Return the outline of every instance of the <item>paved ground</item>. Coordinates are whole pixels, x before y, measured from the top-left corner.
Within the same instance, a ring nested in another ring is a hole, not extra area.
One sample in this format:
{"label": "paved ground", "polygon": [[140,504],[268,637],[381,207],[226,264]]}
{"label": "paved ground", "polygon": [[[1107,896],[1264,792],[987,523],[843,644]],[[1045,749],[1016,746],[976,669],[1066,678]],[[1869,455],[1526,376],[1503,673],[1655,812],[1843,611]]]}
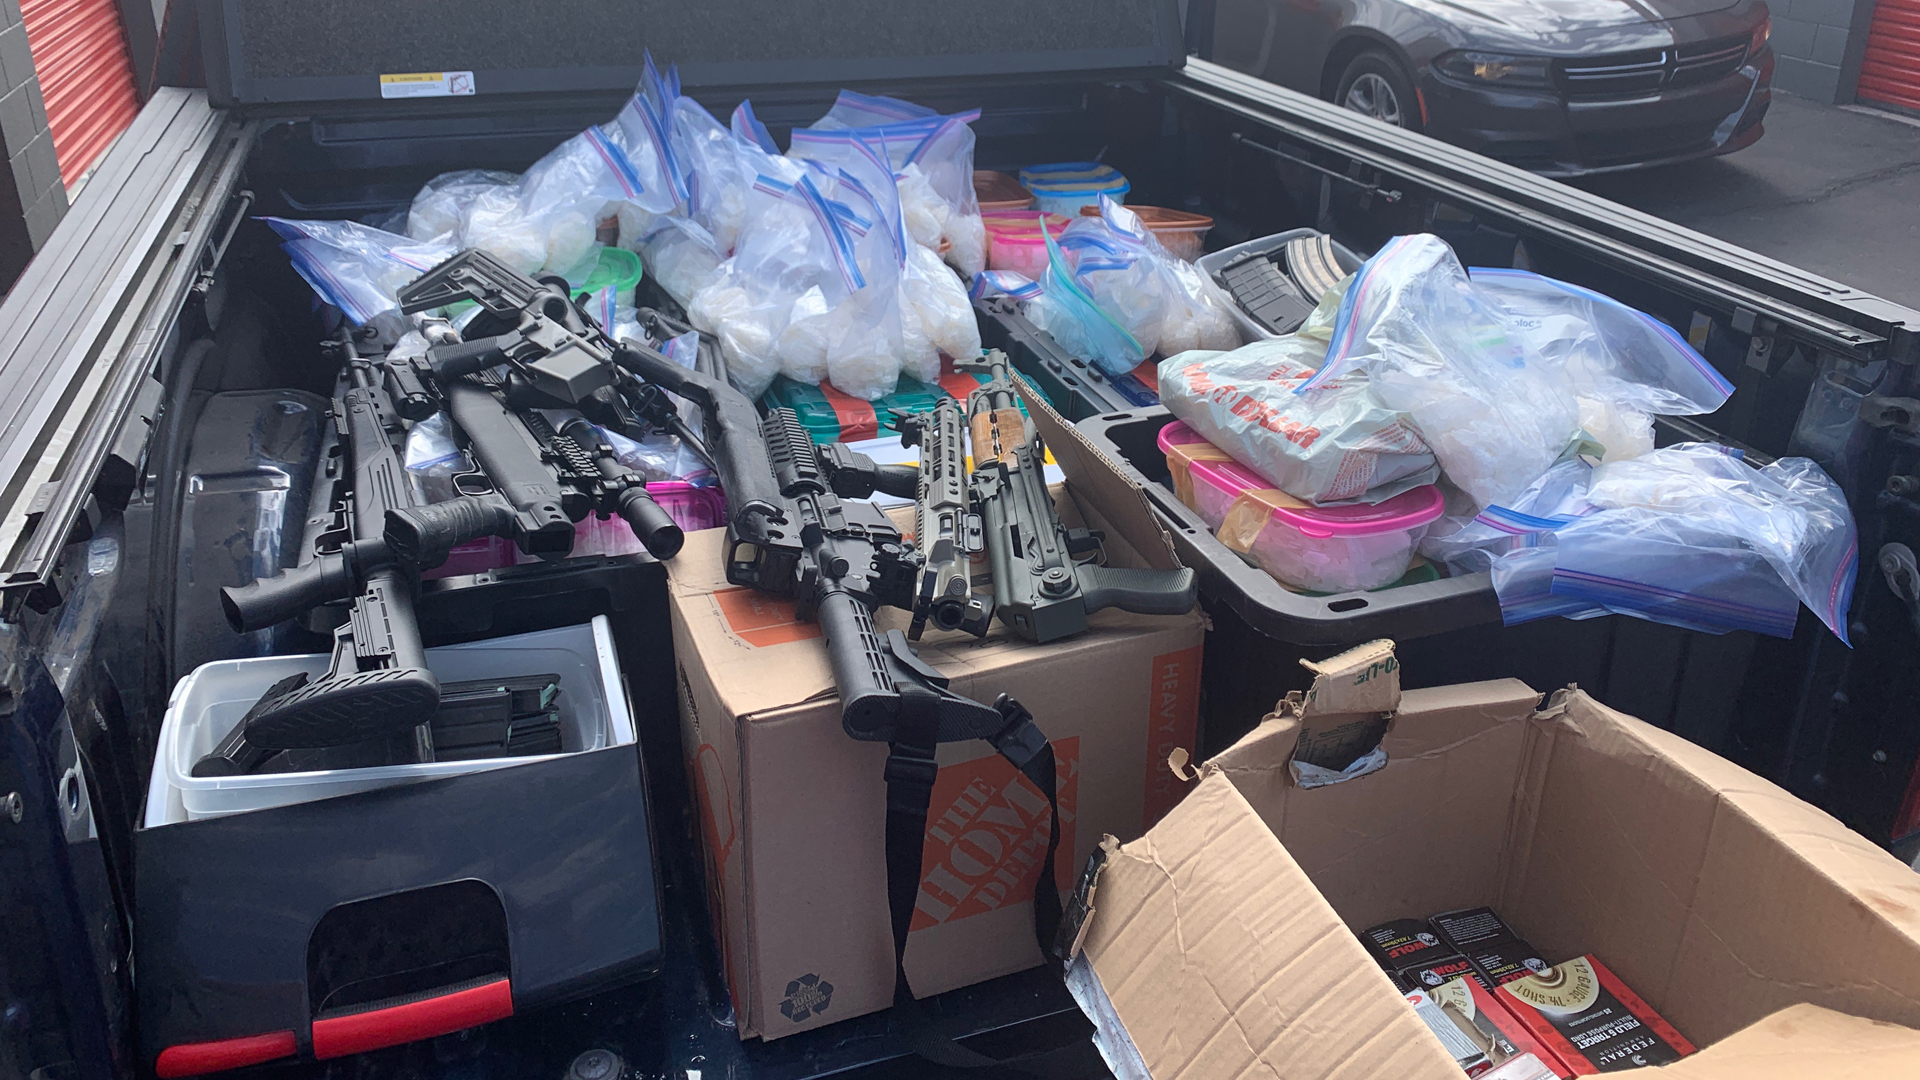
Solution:
{"label": "paved ground", "polygon": [[1753,146],[1724,157],[1578,181],[1581,186],[1610,198],[1886,298],[1920,309],[1920,126],[1880,115],[1816,104],[1775,92],[1763,138]]}

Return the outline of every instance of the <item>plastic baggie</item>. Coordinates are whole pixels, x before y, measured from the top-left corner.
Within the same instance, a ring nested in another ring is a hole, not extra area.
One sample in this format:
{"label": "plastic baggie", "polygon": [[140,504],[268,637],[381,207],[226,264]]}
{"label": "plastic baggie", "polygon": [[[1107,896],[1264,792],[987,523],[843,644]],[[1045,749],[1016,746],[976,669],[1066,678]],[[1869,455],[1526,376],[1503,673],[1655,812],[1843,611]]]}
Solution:
{"label": "plastic baggie", "polygon": [[1110,375],[1126,374],[1145,360],[1149,353],[1127,328],[1105,309],[1076,281],[1074,271],[1051,233],[1041,232],[1048,252],[1048,264],[1040,283],[1040,293],[1028,305],[1029,318],[1068,351],[1091,362]]}
{"label": "plastic baggie", "polygon": [[1543,365],[1563,372],[1577,398],[1581,426],[1604,447],[1606,461],[1636,457],[1653,449],[1652,415],[1702,415],[1719,409],[1734,387],[1676,331],[1652,316],[1591,290],[1521,270],[1476,268],[1469,273],[1473,286],[1503,308],[1509,330],[1524,340]]}
{"label": "plastic baggie", "polygon": [[1241,344],[1231,300],[1198,269],[1171,254],[1134,212],[1111,199],[1099,200],[1099,216],[1076,219],[1060,236],[1060,246],[1073,260],[1076,278],[1089,294],[1130,331],[1146,352],[1170,356],[1192,349],[1228,350]]}
{"label": "plastic baggie", "polygon": [[791,154],[798,157],[819,157],[824,134],[852,132],[881,147],[896,176],[904,219],[911,236],[924,246],[938,250],[944,240],[947,246],[946,261],[970,276],[986,267],[986,236],[973,183],[974,135],[970,125],[980,115],[976,110],[945,117],[911,102],[842,90],[833,108],[809,129],[795,130]]}
{"label": "plastic baggie", "polygon": [[1846,617],[1857,569],[1857,534],[1840,489],[1807,458],[1786,458],[1755,470],[1735,452],[1710,444],[1684,443],[1590,469],[1578,461],[1559,464],[1521,496],[1527,510],[1492,506],[1452,536],[1427,539],[1422,550],[1458,571],[1478,569],[1481,556],[1488,558],[1506,622],[1514,623],[1555,614],[1575,617],[1612,612],[1714,633],[1738,629],[1791,637],[1799,604],[1804,603],[1844,642],[1848,640]]}
{"label": "plastic baggie", "polygon": [[1361,268],[1341,303],[1325,364],[1294,392],[1302,394],[1356,371],[1368,374],[1373,394],[1385,408],[1404,413],[1433,451],[1447,477],[1482,507],[1507,502],[1553,464],[1577,436],[1580,415],[1568,379],[1533,355],[1526,340],[1510,332],[1502,307],[1475,289],[1449,247],[1432,235],[1395,237]]}
{"label": "plastic baggie", "polygon": [[416,195],[409,209],[406,220],[407,235],[417,240],[442,240],[448,243],[458,243],[469,211],[475,201],[485,194],[514,188],[521,178],[518,174],[488,170],[463,170],[443,174],[428,182]]}
{"label": "plastic baggie", "polygon": [[270,217],[262,219],[279,235],[295,269],[323,300],[339,308],[355,325],[363,325],[383,315],[398,316],[397,293],[424,272],[456,253],[457,249],[443,240],[420,241],[353,222],[294,220]]}

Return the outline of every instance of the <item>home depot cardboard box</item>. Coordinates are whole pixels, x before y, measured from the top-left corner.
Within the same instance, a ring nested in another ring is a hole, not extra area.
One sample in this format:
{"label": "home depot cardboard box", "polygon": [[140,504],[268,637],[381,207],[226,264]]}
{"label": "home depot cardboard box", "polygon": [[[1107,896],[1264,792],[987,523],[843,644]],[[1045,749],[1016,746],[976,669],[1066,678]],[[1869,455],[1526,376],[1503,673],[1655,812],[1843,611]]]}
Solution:
{"label": "home depot cardboard box", "polygon": [[[1251,1075],[1458,1080],[1461,1073],[1356,939],[1354,931],[1406,915],[1490,905],[1554,961],[1592,952],[1703,1051],[1659,1076],[1828,1077],[1856,1048],[1887,1076],[1920,1076],[1920,964],[1920,876],[1816,808],[1686,740],[1609,709],[1574,688],[1555,693],[1542,709],[1537,692],[1513,679],[1400,693],[1378,645],[1317,665],[1313,692],[1292,697],[1248,736],[1204,765],[1191,794],[1140,840],[1108,843],[1068,983],[1102,1029],[1097,1039],[1119,1077],[1231,1077]],[[1304,733],[1383,713],[1389,716],[1377,768],[1324,787],[1301,787],[1293,759]]]}
{"label": "home depot cardboard box", "polygon": [[[670,606],[679,676],[683,735],[703,825],[710,898],[741,1035],[774,1038],[891,1006],[893,962],[885,886],[883,744],[855,742],[842,731],[839,702],[818,626],[797,621],[792,604],[725,583],[721,531],[693,533],[670,567]],[[1103,834],[1137,837],[1186,792],[1165,764],[1172,750],[1195,746],[1202,635],[1202,616],[1153,617],[1099,612],[1085,634],[1042,646],[1021,641],[997,625],[985,639],[930,630],[919,645],[921,657],[951,679],[951,690],[987,703],[1007,692],[1027,706],[1055,746],[1062,834],[1052,887],[1066,891]],[[930,814],[920,896],[905,964],[913,987],[923,997],[1040,964],[1030,905],[1046,843],[1047,807],[1040,794],[985,742],[943,744]],[[1109,532],[1107,560],[1114,565],[1176,565],[1167,549],[1142,556]],[[1069,524],[1105,525],[1063,493],[1059,507]],[[908,624],[905,612],[881,611],[875,620],[882,633]]]}

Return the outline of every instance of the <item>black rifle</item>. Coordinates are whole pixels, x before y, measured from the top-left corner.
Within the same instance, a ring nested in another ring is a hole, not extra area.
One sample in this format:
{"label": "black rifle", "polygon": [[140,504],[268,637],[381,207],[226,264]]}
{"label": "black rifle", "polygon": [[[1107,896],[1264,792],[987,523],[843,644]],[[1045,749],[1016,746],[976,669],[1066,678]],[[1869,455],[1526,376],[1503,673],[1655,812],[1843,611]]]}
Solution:
{"label": "black rifle", "polygon": [[[1044,643],[1085,631],[1090,613],[1110,607],[1142,614],[1178,615],[1191,610],[1197,599],[1193,569],[1156,570],[1108,567],[1102,563],[1103,537],[1098,531],[1065,527],[1058,515],[1044,477],[1045,450],[1039,435],[1020,408],[1005,354],[995,350],[980,360],[958,364],[962,370],[985,371],[991,379],[970,394],[968,409],[973,465],[970,481],[971,500],[978,513],[992,575],[992,613],[1026,639]],[[950,438],[953,425],[936,419],[902,433],[905,439]],[[950,446],[929,446],[923,456],[947,461],[955,455]],[[985,633],[981,619],[955,624],[976,633]],[[939,410],[954,411],[957,406],[943,400]]]}
{"label": "black rifle", "polygon": [[[576,408],[590,420],[638,439],[650,428],[673,431],[716,468],[737,519],[770,515],[776,508],[752,404],[722,379],[680,367],[650,348],[614,344],[568,295],[564,279],[530,279],[479,250],[467,250],[438,265],[400,293],[401,310],[410,314],[469,300],[482,306],[462,340],[442,341],[404,367],[395,365],[393,395],[409,419],[423,418],[444,403],[495,489],[389,515],[387,538],[394,548],[430,568],[455,545],[486,536],[510,536],[527,553],[558,558],[570,551],[572,523],[590,512],[624,518],[653,555],[669,559],[684,541],[678,526],[647,495],[643,479],[623,466],[587,423],[572,420],[555,433],[537,409]],[[680,419],[667,391],[689,399],[702,410],[707,438],[699,438]],[[504,364],[506,377],[494,380],[481,374]]]}
{"label": "black rifle", "polygon": [[[979,739],[987,740],[1034,784],[1053,808],[1048,846],[1035,898],[1036,932],[1043,953],[1050,950],[1059,919],[1059,897],[1052,886],[1059,829],[1053,749],[1026,709],[1004,694],[991,708],[950,691],[946,677],[920,659],[898,629],[879,635],[871,614],[878,605],[912,610],[922,559],[883,512],[860,497],[879,490],[906,498],[916,491],[916,468],[881,466],[840,446],[817,447],[791,410],[779,407],[763,420],[762,430],[778,493],[780,514],[750,534],[730,525],[726,569],[729,582],[792,598],[800,615],[821,625],[842,707],[843,731],[856,740],[888,743],[886,853],[889,906],[896,954],[896,1004],[912,1008],[913,997],[902,963],[919,882],[929,806],[938,767],[934,756],[939,743]],[[930,1038],[921,1051],[951,1064],[976,1064],[987,1060],[951,1043]]]}
{"label": "black rifle", "polygon": [[[438,707],[440,686],[427,667],[413,608],[416,568],[395,559],[381,535],[387,515],[414,505],[411,487],[390,439],[396,426],[383,413],[375,365],[355,354],[350,327],[343,329],[336,343],[346,362],[333,407],[333,420],[349,458],[351,496],[343,507],[347,534],[337,551],[321,553],[298,566],[243,586],[222,589],[223,610],[235,631],[254,631],[292,618],[320,604],[352,596],[348,620],[336,630],[329,671],[316,681],[298,675],[271,687],[215,751],[195,766],[195,775],[224,775],[248,771],[273,750],[313,748],[353,743],[412,729],[420,732]],[[431,745],[423,731],[418,744],[424,760],[431,760]]]}

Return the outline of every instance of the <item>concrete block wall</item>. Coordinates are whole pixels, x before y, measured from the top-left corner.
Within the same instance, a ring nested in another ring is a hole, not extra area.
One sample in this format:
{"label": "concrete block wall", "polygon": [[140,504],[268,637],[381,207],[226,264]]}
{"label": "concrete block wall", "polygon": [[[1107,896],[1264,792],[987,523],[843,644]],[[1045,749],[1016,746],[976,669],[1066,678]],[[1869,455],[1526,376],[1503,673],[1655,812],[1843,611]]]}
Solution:
{"label": "concrete block wall", "polygon": [[0,143],[9,167],[0,173],[0,290],[10,285],[66,213],[68,204],[18,0],[0,0]]}
{"label": "concrete block wall", "polygon": [[1772,43],[1777,63],[1772,86],[1788,93],[1824,104],[1851,102],[1860,59],[1874,0],[1769,0],[1772,13]]}

